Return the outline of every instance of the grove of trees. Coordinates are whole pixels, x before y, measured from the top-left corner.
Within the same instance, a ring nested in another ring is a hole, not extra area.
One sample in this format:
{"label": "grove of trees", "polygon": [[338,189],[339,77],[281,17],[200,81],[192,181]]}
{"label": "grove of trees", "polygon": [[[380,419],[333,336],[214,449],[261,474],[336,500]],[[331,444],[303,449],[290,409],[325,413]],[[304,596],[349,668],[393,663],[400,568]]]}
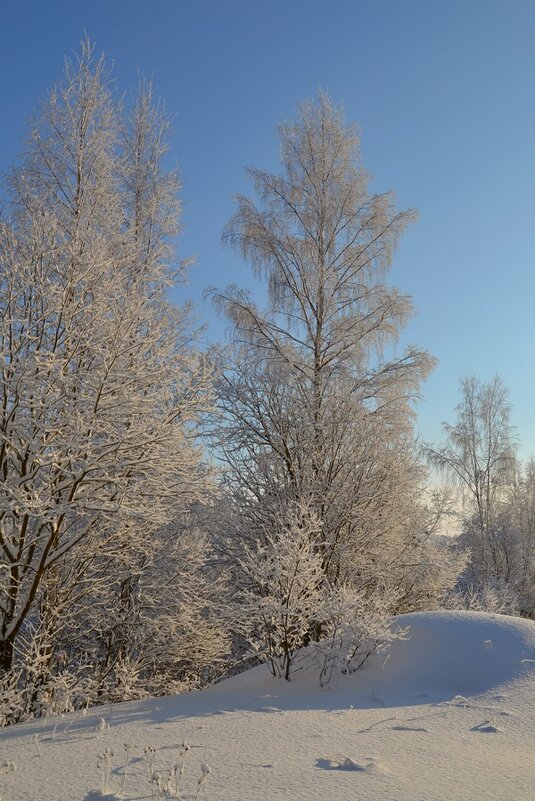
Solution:
{"label": "grove of trees", "polygon": [[[410,300],[387,282],[399,238],[416,217],[414,210],[398,210],[392,193],[372,194],[361,160],[356,130],[324,93],[298,107],[295,118],[280,128],[281,174],[250,169],[253,197],[240,196],[223,238],[267,285],[267,307],[261,310],[239,286],[210,290],[214,306],[231,323],[232,338],[216,357],[198,346],[190,309],[171,304],[168,293],[187,270],[174,251],[180,228],[179,177],[164,167],[170,123],[150,84],[142,81],[132,103],[118,97],[105,63],[86,39],[76,60],[67,61],[64,75],[35,115],[24,151],[6,181],[6,208],[0,220],[0,324],[2,394],[0,408],[0,724],[101,703],[184,690],[262,659],[283,678],[308,664],[327,682],[333,672],[358,669],[371,653],[406,633],[390,621],[397,614],[446,604],[535,614],[535,463],[519,466],[505,386],[499,381],[463,380],[457,423],[445,427],[445,445],[422,449],[414,434],[414,403],[435,360],[416,346],[399,353],[397,341],[412,312]],[[424,457],[462,488],[463,535],[449,544],[436,536],[444,504]]]}
{"label": "grove of trees", "polygon": [[461,533],[456,546],[470,555],[467,567],[460,578],[460,584],[471,597],[472,604],[533,617],[535,612],[535,464],[532,458],[523,466],[517,457],[518,441],[511,420],[511,407],[506,386],[498,375],[486,384],[473,376],[462,380],[460,384],[461,400],[457,408],[457,421],[453,424],[443,424],[445,440],[443,446],[426,449],[430,462],[450,477],[460,490],[462,504]]}
{"label": "grove of trees", "polygon": [[[178,177],[161,169],[169,122],[153,99],[150,85],[142,84],[130,110],[124,110],[113,94],[103,58],[95,59],[91,44],[84,42],[78,62],[67,63],[65,75],[36,116],[25,152],[8,180],[9,206],[0,227],[0,339],[2,351],[2,397],[0,418],[0,666],[5,690],[0,699],[2,715],[15,717],[57,705],[58,699],[74,694],[87,701],[165,690],[181,685],[224,653],[227,639],[214,636],[216,614],[210,609],[217,589],[207,574],[209,559],[207,536],[197,530],[190,510],[208,501],[215,488],[198,443],[200,418],[212,402],[211,368],[205,356],[192,348],[189,310],[171,306],[166,295],[181,264],[175,265],[172,241],[179,228]],[[189,570],[195,569],[200,578],[193,583]]]}

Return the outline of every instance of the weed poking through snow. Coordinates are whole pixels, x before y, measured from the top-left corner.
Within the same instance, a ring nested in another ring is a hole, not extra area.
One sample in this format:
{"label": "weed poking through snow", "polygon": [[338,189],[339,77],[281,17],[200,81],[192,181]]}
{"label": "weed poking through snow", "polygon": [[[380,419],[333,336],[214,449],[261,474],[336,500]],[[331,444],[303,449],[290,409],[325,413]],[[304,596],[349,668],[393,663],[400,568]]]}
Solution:
{"label": "weed poking through snow", "polygon": [[112,762],[112,758],[114,754],[113,750],[108,747],[104,749],[103,753],[97,755],[97,766],[100,770],[100,788],[102,796],[108,793],[109,782]]}
{"label": "weed poking through snow", "polygon": [[[170,801],[187,798],[191,801],[207,801],[206,781],[211,771],[208,765],[201,763],[201,775],[197,781],[196,794],[181,795],[182,782],[184,775],[190,746],[184,741],[180,747],[178,761],[170,768],[157,760],[157,749],[150,746],[143,749],[145,767],[152,801]],[[97,766],[100,772],[100,792],[102,796],[118,793],[118,797],[125,799],[131,798],[127,791],[127,782],[129,775],[129,769],[132,759],[132,749],[130,744],[124,743],[124,755],[120,788],[114,789],[110,786],[110,781],[114,751],[108,747],[101,752],[97,754]],[[6,762],[0,769],[0,773],[8,771]]]}
{"label": "weed poking through snow", "polygon": [[201,763],[201,775],[198,781],[197,794],[196,792],[195,801],[199,801],[201,795],[201,791],[204,790],[204,796],[207,800],[206,781],[210,772],[210,767],[204,763]]}
{"label": "weed poking through snow", "polygon": [[124,756],[123,775],[122,780],[121,793],[124,795],[126,791],[126,785],[128,772],[129,754],[130,746],[126,742],[124,745],[125,758]]}
{"label": "weed poking through snow", "polygon": [[145,760],[147,768],[149,784],[153,783],[155,773],[154,769],[156,753],[156,749],[149,747],[145,748],[144,751]]}

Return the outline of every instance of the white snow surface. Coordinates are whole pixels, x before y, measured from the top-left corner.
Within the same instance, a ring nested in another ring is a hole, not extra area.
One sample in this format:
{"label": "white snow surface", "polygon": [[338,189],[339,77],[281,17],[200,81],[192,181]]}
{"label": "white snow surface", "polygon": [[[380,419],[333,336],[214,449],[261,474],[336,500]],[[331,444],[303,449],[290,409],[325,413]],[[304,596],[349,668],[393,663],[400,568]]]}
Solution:
{"label": "white snow surface", "polygon": [[[0,731],[0,797],[5,801],[83,801],[167,798],[149,783],[144,748],[156,748],[154,768],[164,782],[177,759],[184,739],[191,746],[178,797],[186,801],[195,800],[203,763],[211,768],[199,797],[211,801],[471,801],[535,801],[535,622],[510,617],[466,612],[431,612],[399,616],[394,624],[410,627],[409,640],[394,642],[388,655],[376,655],[358,673],[336,679],[321,689],[316,676],[302,671],[290,682],[272,678],[263,665],[200,692],[122,704],[14,726]],[[97,758],[106,748],[114,750],[107,791],[102,793]],[[129,743],[129,762],[124,793],[123,788],[124,743]]]}

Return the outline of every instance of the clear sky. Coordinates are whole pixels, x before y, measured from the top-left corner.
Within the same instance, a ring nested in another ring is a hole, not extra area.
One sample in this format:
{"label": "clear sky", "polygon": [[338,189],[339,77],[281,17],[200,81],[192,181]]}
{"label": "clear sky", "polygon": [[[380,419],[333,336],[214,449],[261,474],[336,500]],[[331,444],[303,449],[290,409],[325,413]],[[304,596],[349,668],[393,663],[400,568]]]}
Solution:
{"label": "clear sky", "polygon": [[242,169],[246,163],[276,171],[278,163],[277,123],[291,115],[297,103],[324,87],[361,129],[363,162],[374,177],[373,190],[395,189],[401,206],[419,208],[420,220],[403,239],[392,273],[392,282],[413,298],[419,313],[403,337],[428,349],[440,360],[419,407],[419,430],[426,441],[440,438],[440,423],[453,417],[459,377],[473,372],[486,379],[499,372],[509,386],[524,457],[535,451],[535,0],[139,0],[0,0],[0,172],[4,172],[17,156],[31,110],[61,73],[64,54],[76,49],[84,29],[113,62],[119,88],[127,92],[136,86],[138,69],[155,82],[171,113],[176,114],[172,148],[182,173],[185,231],[181,241],[182,254],[197,255],[189,286],[176,297],[192,296],[212,338],[219,336],[221,325],[201,300],[203,287],[233,282],[253,286],[246,266],[220,246],[221,230],[233,210],[232,194],[248,189]]}

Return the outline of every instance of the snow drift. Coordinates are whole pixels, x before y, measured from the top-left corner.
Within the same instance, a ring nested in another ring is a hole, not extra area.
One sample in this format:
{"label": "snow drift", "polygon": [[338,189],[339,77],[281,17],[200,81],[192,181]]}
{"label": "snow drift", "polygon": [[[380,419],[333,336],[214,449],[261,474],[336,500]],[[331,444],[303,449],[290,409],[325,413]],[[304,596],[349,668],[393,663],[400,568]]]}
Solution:
{"label": "snow drift", "polygon": [[535,623],[529,620],[474,612],[430,612],[398,616],[396,624],[409,627],[409,639],[394,641],[384,664],[378,667],[376,658],[365,675],[374,677],[389,701],[395,698],[407,701],[415,693],[427,692],[433,700],[451,698],[452,694],[470,695],[477,694],[533,673],[535,666]]}
{"label": "snow drift", "polygon": [[347,676],[335,676],[323,695],[317,687],[317,677],[309,668],[297,673],[291,682],[273,681],[262,665],[218,684],[203,693],[206,702],[213,697],[221,700],[222,693],[233,699],[237,690],[239,694],[260,693],[276,686],[278,699],[287,708],[302,707],[302,695],[309,699],[311,690],[317,689],[313,704],[321,704],[322,697],[330,707],[336,698],[342,704],[348,702],[355,706],[367,707],[379,700],[388,705],[412,704],[422,702],[447,700],[457,695],[476,695],[520,679],[535,675],[535,621],[500,615],[458,611],[440,611],[400,615],[393,619],[392,625],[407,629],[407,638],[393,641],[387,653],[373,655],[362,669]]}
{"label": "snow drift", "polygon": [[[270,676],[265,666],[257,667],[205,691],[93,709],[87,712],[17,725],[0,732],[0,763],[9,764],[0,777],[0,796],[7,801],[92,801],[100,798],[137,800],[157,797],[147,780],[146,748],[154,749],[155,771],[165,779],[177,761],[183,739],[191,745],[189,760],[178,798],[192,800],[205,763],[211,767],[206,784],[207,801],[345,801],[349,798],[364,798],[368,801],[488,801],[505,797],[511,801],[533,801],[535,733],[535,622],[502,616],[461,612],[434,612],[399,616],[393,624],[410,627],[410,639],[394,642],[388,655],[377,655],[361,670],[321,688],[312,672],[301,671],[290,683]],[[97,760],[108,748],[112,753],[107,794],[101,793]],[[126,780],[124,773],[123,743],[128,743],[130,755]]]}

